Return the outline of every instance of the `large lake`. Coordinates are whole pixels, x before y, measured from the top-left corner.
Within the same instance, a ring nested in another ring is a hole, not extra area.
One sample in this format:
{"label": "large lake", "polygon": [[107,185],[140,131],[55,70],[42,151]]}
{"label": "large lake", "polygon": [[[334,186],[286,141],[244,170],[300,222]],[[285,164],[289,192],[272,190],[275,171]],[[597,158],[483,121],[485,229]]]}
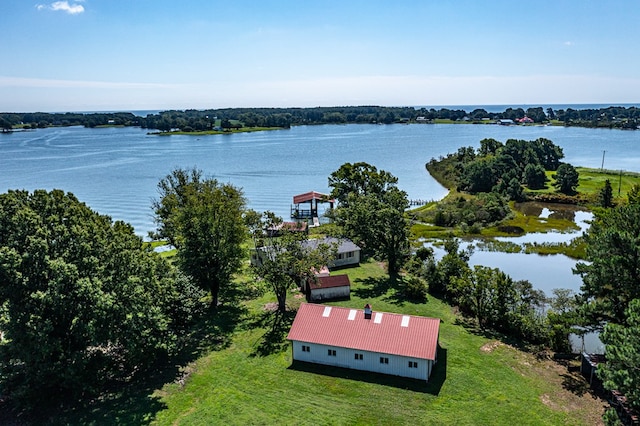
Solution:
{"label": "large lake", "polygon": [[[154,228],[151,206],[158,181],[176,167],[199,167],[207,175],[243,188],[251,209],[271,210],[287,219],[293,195],[313,190],[328,192],[327,177],[344,163],[364,161],[390,172],[399,178],[399,187],[407,191],[411,199],[440,199],[447,192],[427,174],[424,164],[431,159],[454,152],[461,146],[478,147],[481,139],[491,137],[503,142],[510,138],[532,140],[544,136],[563,148],[566,161],[578,166],[601,167],[604,153],[604,168],[640,172],[640,131],[552,127],[548,126],[442,125],[340,125],[302,126],[284,130],[224,135],[198,136],[153,136],[138,128],[116,128],[86,129],[81,127],[44,129],[0,135],[0,192],[12,189],[58,188],[71,192],[98,212],[131,223],[139,235],[144,236]],[[562,256],[534,256],[476,252],[472,263],[483,263],[509,271],[518,279],[528,279],[549,294],[549,288],[568,287],[578,291],[580,280],[570,272],[574,261]]]}

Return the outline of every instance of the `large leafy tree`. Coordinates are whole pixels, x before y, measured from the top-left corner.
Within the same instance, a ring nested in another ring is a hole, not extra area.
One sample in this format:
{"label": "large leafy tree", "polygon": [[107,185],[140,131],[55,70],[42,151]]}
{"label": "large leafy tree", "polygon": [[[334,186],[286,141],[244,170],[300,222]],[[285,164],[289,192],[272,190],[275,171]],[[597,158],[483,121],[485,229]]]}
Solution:
{"label": "large leafy tree", "polygon": [[502,143],[492,138],[485,138],[480,141],[480,147],[478,150],[478,155],[482,156],[495,155],[500,148],[504,146]]}
{"label": "large leafy tree", "polygon": [[526,164],[523,175],[526,185],[531,189],[537,189],[544,188],[546,180],[546,176],[544,166],[537,164]]}
{"label": "large leafy tree", "polygon": [[331,194],[340,203],[333,213],[333,218],[347,236],[363,248],[364,254],[376,256],[387,261],[389,274],[393,277],[397,276],[409,253],[409,246],[408,242],[409,228],[404,212],[409,206],[407,194],[396,187],[397,178],[387,172],[365,163],[346,163],[329,177],[329,185],[333,188]]}
{"label": "large leafy tree", "polygon": [[640,298],[640,204],[634,204],[604,211],[600,213],[584,236],[586,244],[586,259],[591,263],[577,263],[576,272],[582,276],[583,284],[581,289],[585,312],[593,325],[609,322],[623,324],[625,320],[625,312],[631,300]]}
{"label": "large leafy tree", "polygon": [[547,170],[557,170],[561,163],[560,160],[564,158],[564,154],[562,148],[554,144],[551,140],[544,138],[538,138],[533,144],[533,146],[541,165]]}
{"label": "large leafy tree", "polygon": [[348,204],[349,195],[354,195],[361,196],[382,194],[391,188],[396,186],[398,179],[390,173],[383,170],[378,170],[376,167],[365,162],[360,162],[356,163],[345,163],[336,171],[331,174],[328,179],[329,186],[332,188],[331,196],[344,206]]}
{"label": "large leafy tree", "polygon": [[605,387],[610,390],[618,390],[626,396],[629,404],[636,409],[640,409],[640,299],[635,299],[629,303],[626,313],[626,325],[611,323],[606,325],[601,336],[602,341],[606,344],[607,354],[607,362],[599,365],[598,374],[602,379]]}
{"label": "large leafy tree", "polygon": [[557,169],[555,176],[556,181],[554,185],[559,191],[565,194],[574,194],[577,187],[579,183],[579,175],[576,169],[570,164],[566,163],[562,163]]}
{"label": "large leafy tree", "polygon": [[170,265],[150,250],[134,232],[131,226],[94,212],[72,195],[59,190],[50,191],[38,190],[32,193],[25,191],[13,191],[0,195],[0,305],[4,317],[1,325],[3,336],[0,346],[0,378],[3,391],[25,406],[45,403],[49,400],[79,397],[97,390],[108,380],[127,377],[137,370],[148,367],[160,354],[166,354],[174,345],[173,306],[176,300],[176,277]]}
{"label": "large leafy tree", "polygon": [[335,257],[335,248],[327,244],[310,241],[306,232],[301,232],[298,228],[289,226],[271,212],[266,212],[261,215],[253,211],[248,211],[245,216],[245,220],[249,227],[253,238],[255,251],[252,264],[255,274],[269,286],[276,296],[278,304],[278,312],[286,312],[286,297],[289,291],[307,281],[315,279],[315,272],[319,271]]}
{"label": "large leafy tree", "polygon": [[177,248],[178,264],[184,273],[191,277],[202,288],[210,292],[212,306],[216,308],[221,287],[228,284],[241,266],[243,257],[242,244],[247,236],[243,216],[246,202],[241,190],[230,184],[220,184],[216,179],[204,179],[200,170],[176,169],[159,182],[158,187],[160,198],[153,203],[158,229],[155,238],[166,239]]}

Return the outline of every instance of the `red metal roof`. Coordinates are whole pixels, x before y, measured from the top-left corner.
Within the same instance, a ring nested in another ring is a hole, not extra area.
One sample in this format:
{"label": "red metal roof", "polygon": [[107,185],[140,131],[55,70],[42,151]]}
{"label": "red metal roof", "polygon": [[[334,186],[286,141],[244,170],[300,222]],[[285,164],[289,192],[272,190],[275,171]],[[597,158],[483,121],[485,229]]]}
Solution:
{"label": "red metal roof", "polygon": [[330,195],[312,191],[303,194],[295,195],[293,198],[293,204],[297,204],[314,200],[325,202],[334,202],[334,199],[329,199]]}
{"label": "red metal roof", "polygon": [[350,281],[348,275],[344,274],[339,275],[331,276],[320,276],[316,277],[318,281],[311,279],[309,282],[311,290],[312,289],[331,288],[335,287],[350,286]]}
{"label": "red metal roof", "polygon": [[305,304],[300,306],[289,333],[287,339],[304,342],[339,347],[425,359],[435,360],[437,351],[440,319],[373,311],[371,319],[365,319],[363,310],[315,304]]}

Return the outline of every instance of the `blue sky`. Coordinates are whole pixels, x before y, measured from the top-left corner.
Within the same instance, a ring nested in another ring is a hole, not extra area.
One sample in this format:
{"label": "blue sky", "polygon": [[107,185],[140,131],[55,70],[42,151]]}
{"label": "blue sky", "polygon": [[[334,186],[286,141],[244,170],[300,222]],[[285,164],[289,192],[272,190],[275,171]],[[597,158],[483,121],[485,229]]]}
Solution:
{"label": "blue sky", "polygon": [[211,0],[67,0],[0,0],[0,111],[78,111],[250,107],[364,105],[453,105],[606,103],[640,103],[640,56],[636,52],[640,39],[640,1],[542,0],[537,2],[444,0],[403,1]]}

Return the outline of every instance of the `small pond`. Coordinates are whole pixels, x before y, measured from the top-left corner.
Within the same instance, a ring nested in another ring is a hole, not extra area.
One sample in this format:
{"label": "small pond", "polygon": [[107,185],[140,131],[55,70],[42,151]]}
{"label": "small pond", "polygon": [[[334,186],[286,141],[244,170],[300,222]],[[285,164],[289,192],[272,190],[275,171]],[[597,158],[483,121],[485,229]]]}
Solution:
{"label": "small pond", "polygon": [[[578,261],[564,255],[546,255],[489,251],[483,251],[481,242],[472,240],[461,241],[461,248],[475,247],[469,262],[470,266],[480,265],[493,268],[498,268],[515,280],[527,280],[532,283],[533,287],[543,291],[547,297],[552,296],[552,290],[556,288],[568,288],[579,294],[582,281],[580,276],[573,274],[573,269]],[[567,243],[584,233],[589,227],[589,223],[593,218],[593,214],[576,206],[547,203],[528,202],[515,205],[524,215],[537,217],[541,219],[552,218],[564,219],[573,221],[580,229],[570,232],[562,232],[532,233],[517,237],[500,237],[495,240],[522,245],[526,244]],[[584,346],[582,338],[574,335],[570,339],[574,352],[585,350],[591,353],[603,353],[604,346],[598,337],[598,333],[589,333],[584,336]],[[441,259],[445,252],[442,247],[428,243],[424,245],[434,249],[436,259]]]}

